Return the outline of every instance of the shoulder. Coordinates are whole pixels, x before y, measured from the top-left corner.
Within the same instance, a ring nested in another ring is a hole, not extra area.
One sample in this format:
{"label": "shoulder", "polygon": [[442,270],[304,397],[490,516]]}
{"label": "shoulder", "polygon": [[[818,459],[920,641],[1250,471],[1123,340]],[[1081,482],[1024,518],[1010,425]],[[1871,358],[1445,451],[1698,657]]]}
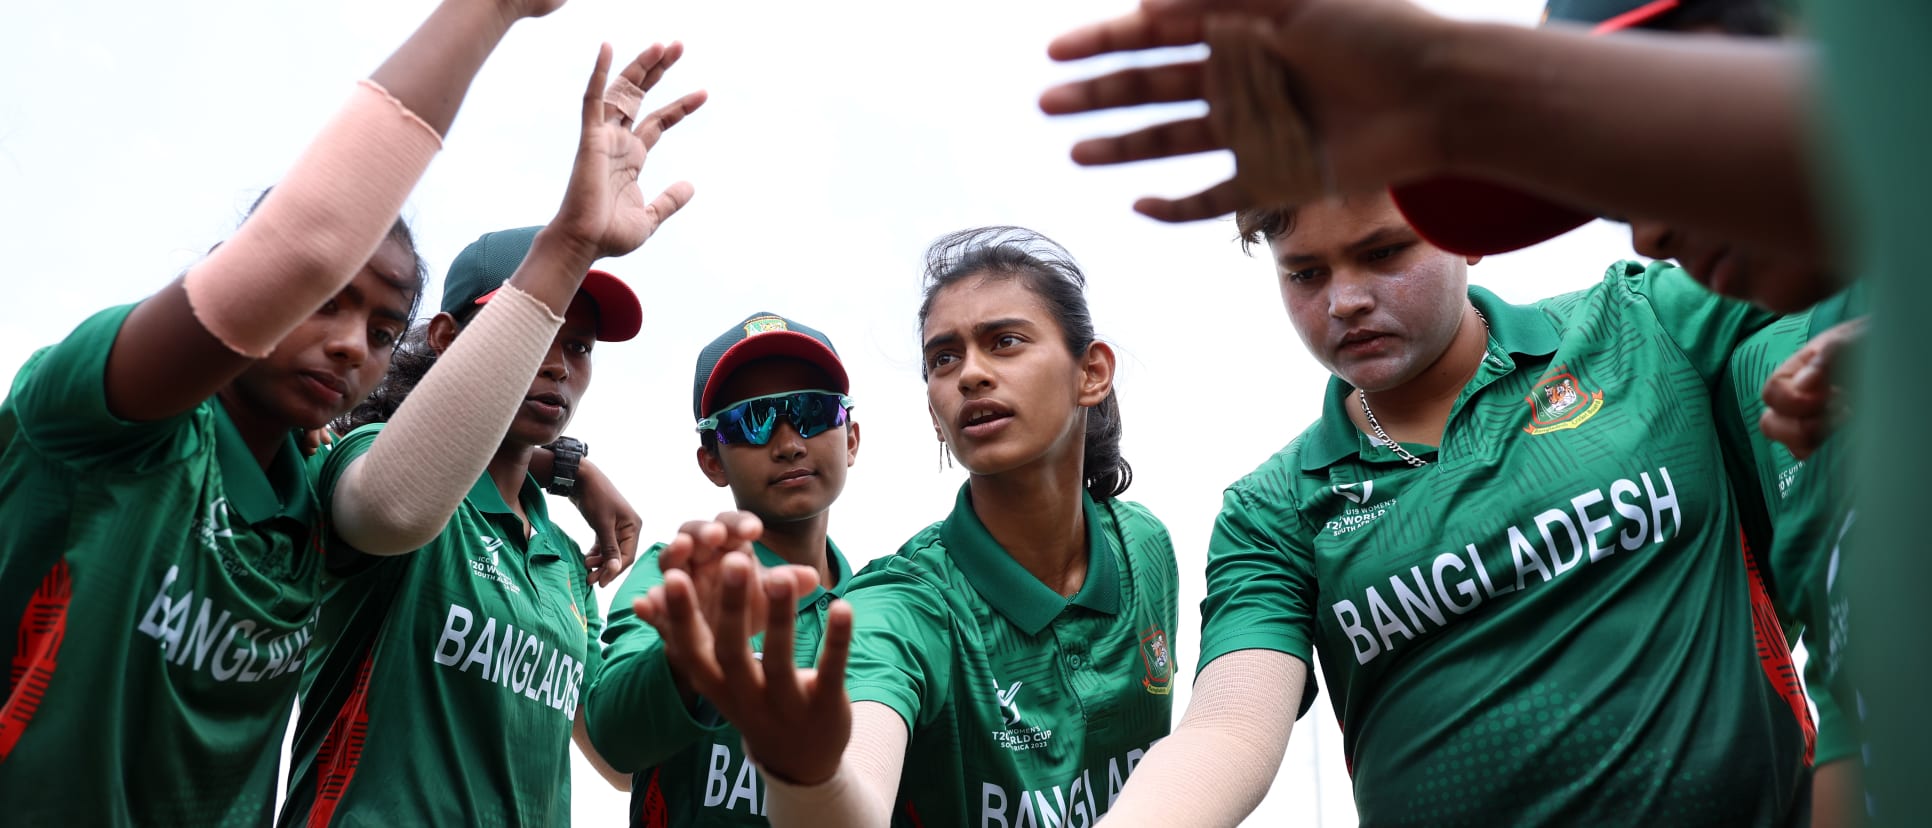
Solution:
{"label": "shoulder", "polygon": [[1316,420],[1286,445],[1262,461],[1250,472],[1226,487],[1224,500],[1231,503],[1237,499],[1243,502],[1292,505],[1301,503],[1308,498],[1303,490],[1326,478],[1326,474],[1316,474],[1303,470],[1305,453],[1323,427],[1322,421]]}
{"label": "shoulder", "polygon": [[935,523],[908,539],[895,553],[872,560],[856,574],[843,592],[849,598],[859,591],[872,591],[861,600],[878,600],[881,591],[896,591],[917,594],[944,602],[945,586],[954,570],[941,536],[941,523]]}

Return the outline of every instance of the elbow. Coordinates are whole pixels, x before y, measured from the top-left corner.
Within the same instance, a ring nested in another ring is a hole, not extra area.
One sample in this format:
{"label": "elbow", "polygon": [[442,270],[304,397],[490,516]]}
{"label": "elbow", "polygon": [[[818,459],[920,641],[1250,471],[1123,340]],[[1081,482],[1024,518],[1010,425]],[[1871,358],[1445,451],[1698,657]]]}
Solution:
{"label": "elbow", "polygon": [[335,533],[350,546],[366,555],[393,556],[415,551],[434,541],[448,524],[449,512],[438,519],[433,515],[408,513],[390,504],[386,507],[370,503],[363,509],[346,508],[343,500],[339,499],[333,516],[336,520]]}

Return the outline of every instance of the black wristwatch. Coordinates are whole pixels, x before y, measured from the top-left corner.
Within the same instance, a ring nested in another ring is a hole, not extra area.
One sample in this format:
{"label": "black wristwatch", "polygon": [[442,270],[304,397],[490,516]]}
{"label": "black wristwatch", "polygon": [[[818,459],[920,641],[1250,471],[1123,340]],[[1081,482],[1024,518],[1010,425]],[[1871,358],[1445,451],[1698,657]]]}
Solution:
{"label": "black wristwatch", "polygon": [[586,442],[565,436],[544,447],[552,452],[551,480],[545,490],[551,494],[569,497],[574,494],[579,473],[580,461],[587,456],[589,450]]}

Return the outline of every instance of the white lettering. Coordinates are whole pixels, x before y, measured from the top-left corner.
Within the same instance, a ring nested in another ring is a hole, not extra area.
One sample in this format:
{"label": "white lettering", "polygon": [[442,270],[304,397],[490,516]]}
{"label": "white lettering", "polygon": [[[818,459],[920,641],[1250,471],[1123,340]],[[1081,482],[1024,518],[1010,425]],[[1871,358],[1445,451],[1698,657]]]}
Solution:
{"label": "white lettering", "polygon": [[1436,558],[1433,568],[1434,585],[1444,604],[1453,612],[1459,615],[1467,612],[1480,604],[1481,598],[1474,583],[1466,578],[1456,583],[1456,593],[1469,600],[1467,604],[1460,604],[1451,597],[1444,581],[1444,571],[1452,566],[1459,571],[1465,569],[1460,558],[1451,553],[1442,553]]}
{"label": "white lettering", "polygon": [[1516,577],[1516,589],[1520,590],[1526,587],[1525,577],[1532,572],[1536,572],[1546,582],[1552,579],[1550,571],[1518,527],[1512,526],[1506,530],[1510,546],[1515,561]]}
{"label": "white lettering", "polygon": [[[1552,577],[1561,575],[1581,561],[1584,556],[1583,545],[1576,526],[1571,521],[1567,513],[1559,509],[1551,509],[1537,515],[1533,520],[1543,540],[1551,562],[1554,568]],[[1554,526],[1561,526],[1569,536],[1571,555],[1566,562],[1550,530]]]}
{"label": "white lettering", "polygon": [[475,644],[458,669],[459,673],[468,671],[474,664],[481,667],[480,677],[488,681],[492,663],[492,648],[495,642],[496,618],[486,618],[485,624],[476,636]]}
{"label": "white lettering", "polygon": [[1612,504],[1616,511],[1634,526],[1627,532],[1619,532],[1618,537],[1619,546],[1626,551],[1632,551],[1642,546],[1644,537],[1648,532],[1648,516],[1642,508],[1628,498],[1634,498],[1641,493],[1635,483],[1626,479],[1620,479],[1613,482],[1610,487]]}
{"label": "white lettering", "polygon": [[1604,502],[1604,498],[1600,490],[1591,490],[1572,498],[1571,503],[1578,522],[1587,541],[1588,559],[1593,563],[1611,554],[1614,550],[1601,544],[1602,534],[1614,524],[1607,514],[1599,518],[1591,518],[1588,513],[1588,507]]}
{"label": "white lettering", "polygon": [[730,762],[730,751],[725,745],[713,744],[708,769],[704,803],[705,807],[715,807],[724,802],[730,784],[725,774]]}
{"label": "white lettering", "polygon": [[[467,635],[473,624],[473,616],[468,609],[451,603],[446,619],[445,625],[433,654],[435,662],[447,666],[456,666],[464,653]],[[445,653],[446,645],[454,644],[454,650]]]}
{"label": "white lettering", "polygon": [[1659,496],[1647,472],[1640,475],[1650,502],[1653,531],[1654,529],[1653,543],[1660,543],[1664,541],[1663,524],[1663,515],[1667,510],[1673,517],[1672,538],[1676,537],[1682,531],[1682,514],[1672,481],[1666,467],[1660,467],[1658,471],[1664,485],[1665,495]]}
{"label": "white lettering", "polygon": [[1339,625],[1351,641],[1358,663],[1365,664],[1377,656],[1381,650],[1374,637],[1368,633],[1362,622],[1360,614],[1352,601],[1344,599],[1335,603],[1332,608]]}
{"label": "white lettering", "polygon": [[1429,590],[1426,580],[1419,567],[1411,567],[1411,572],[1414,577],[1416,586],[1415,590],[1411,590],[1408,584],[1398,576],[1390,579],[1393,590],[1401,606],[1415,629],[1420,630],[1425,628],[1416,613],[1419,609],[1424,616],[1435,622],[1439,627],[1445,623],[1444,617],[1435,602],[1434,594]]}

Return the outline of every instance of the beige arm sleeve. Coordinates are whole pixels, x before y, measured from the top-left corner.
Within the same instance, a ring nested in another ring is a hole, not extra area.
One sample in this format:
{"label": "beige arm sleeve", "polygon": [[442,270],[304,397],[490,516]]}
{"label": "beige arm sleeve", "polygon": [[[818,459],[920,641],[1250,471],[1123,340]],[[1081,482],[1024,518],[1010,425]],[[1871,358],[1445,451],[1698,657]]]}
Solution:
{"label": "beige arm sleeve", "polygon": [[387,235],[403,203],[442,144],[436,132],[373,81],[365,80],[238,232],[185,274],[182,284],[196,318],[205,329],[236,354],[258,358],[265,356],[291,331],[338,292],[358,273]]}
{"label": "beige arm sleeve", "polygon": [[909,738],[907,724],[895,711],[881,703],[865,701],[852,705],[853,730],[836,775],[824,783],[808,786],[792,785],[761,773],[767,787],[767,816],[773,828],[850,828],[861,826],[884,828],[890,824]]}
{"label": "beige arm sleeve", "polygon": [[367,554],[388,555],[413,551],[435,539],[496,452],[563,320],[538,299],[506,282],[430,370],[363,456],[350,463],[333,490],[331,513],[336,532],[353,547]]}
{"label": "beige arm sleeve", "polygon": [[1294,656],[1270,650],[1241,650],[1215,659],[1199,675],[1189,707],[1175,731],[1155,745],[1136,767],[1103,822],[1110,828],[1129,826],[1236,826],[1259,805],[1279,769],[1303,693],[1308,665]]}

